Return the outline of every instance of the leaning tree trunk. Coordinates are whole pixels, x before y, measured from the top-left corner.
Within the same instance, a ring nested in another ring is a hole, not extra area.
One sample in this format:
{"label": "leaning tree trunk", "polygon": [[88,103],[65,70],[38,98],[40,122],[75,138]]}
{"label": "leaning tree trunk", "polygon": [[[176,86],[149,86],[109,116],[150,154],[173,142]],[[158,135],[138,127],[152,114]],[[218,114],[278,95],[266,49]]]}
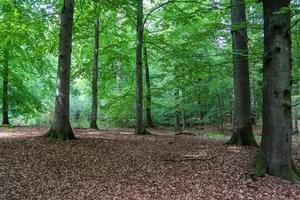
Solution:
{"label": "leaning tree trunk", "polygon": [[92,91],[92,112],[91,117],[90,128],[97,129],[97,121],[98,103],[97,97],[98,91],[97,87],[98,83],[98,60],[99,42],[99,19],[98,17],[95,21],[94,28],[95,26],[94,37],[94,61],[93,72]]}
{"label": "leaning tree trunk", "polygon": [[70,87],[70,68],[71,62],[72,40],[73,14],[74,10],[74,0],[64,0],[63,7],[61,13],[61,19],[59,45],[58,70],[57,68],[57,85],[55,107],[55,111],[53,123],[51,128],[46,135],[48,137],[61,140],[74,139],[75,137],[72,130],[69,119],[69,109],[70,105],[69,101]]}
{"label": "leaning tree trunk", "polygon": [[8,48],[5,48],[4,51],[4,55],[3,72],[3,87],[2,106],[3,116],[2,125],[9,125],[8,108],[9,110],[8,97],[8,79],[9,57],[9,52]]}
{"label": "leaning tree trunk", "polygon": [[147,127],[149,128],[153,127],[152,117],[151,114],[151,109],[152,99],[150,78],[149,71],[148,56],[147,52],[147,48],[145,46],[144,48],[144,57],[145,73],[146,89],[146,115]]}
{"label": "leaning tree trunk", "polygon": [[300,183],[299,173],[297,171],[292,160],[292,147],[291,143],[292,137],[291,95],[291,38],[290,25],[291,15],[289,10],[290,0],[279,0],[275,1],[263,0],[264,14],[264,45],[263,94],[263,128],[261,146],[254,162],[254,170],[252,177],[262,176],[266,173],[273,176],[279,177]]}
{"label": "leaning tree trunk", "polygon": [[252,130],[251,123],[251,113],[250,109],[251,105],[250,96],[249,70],[248,55],[248,41],[246,23],[246,19],[245,0],[231,0],[231,10],[232,32],[233,65],[234,92],[234,105],[233,134],[231,138],[226,144],[231,144],[253,146],[257,146]]}
{"label": "leaning tree trunk", "polygon": [[137,0],[137,28],[136,26],[137,32],[137,36],[136,57],[136,122],[135,133],[138,134],[142,134],[146,131],[144,131],[143,122],[143,79],[142,54],[142,50],[143,30],[143,0]]}

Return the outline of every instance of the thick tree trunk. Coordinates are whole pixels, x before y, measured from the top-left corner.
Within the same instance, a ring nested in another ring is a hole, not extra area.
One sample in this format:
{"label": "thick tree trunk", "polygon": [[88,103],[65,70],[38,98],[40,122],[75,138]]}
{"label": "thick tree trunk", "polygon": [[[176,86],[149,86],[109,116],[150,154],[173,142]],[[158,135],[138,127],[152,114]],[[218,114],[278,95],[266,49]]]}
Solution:
{"label": "thick tree trunk", "polygon": [[147,49],[148,48],[144,47],[144,60],[145,72],[146,90],[146,115],[147,127],[149,128],[153,127],[151,112],[151,108],[152,100],[150,77],[149,73],[149,69],[148,58]]}
{"label": "thick tree trunk", "polygon": [[250,96],[249,70],[248,57],[248,41],[246,23],[246,19],[245,0],[231,0],[231,12],[232,30],[232,34],[233,62],[233,67],[234,89],[234,107],[233,134],[231,138],[226,144],[231,144],[253,146],[257,146],[252,130],[251,123],[251,113],[250,109],[251,105]]}
{"label": "thick tree trunk", "polygon": [[97,123],[98,104],[98,97],[97,99],[98,91],[98,87],[97,89],[98,83],[98,69],[99,43],[99,19],[98,17],[95,21],[94,28],[95,28],[94,35],[94,59],[93,72],[92,91],[92,110],[91,117],[90,128],[96,129],[98,128]]}
{"label": "thick tree trunk", "polygon": [[264,14],[264,52],[263,89],[263,128],[261,145],[260,150],[254,162],[254,170],[252,177],[262,176],[266,173],[273,176],[279,177],[300,183],[299,173],[297,171],[292,160],[292,147],[291,143],[292,137],[291,95],[291,41],[290,24],[291,16],[288,10],[290,4],[290,0],[279,0],[275,1],[263,0]]}
{"label": "thick tree trunk", "polygon": [[9,52],[8,48],[5,48],[4,51],[4,55],[3,72],[3,93],[2,106],[3,116],[2,125],[9,125],[9,121],[8,112],[9,108],[8,97],[8,84],[9,66]]}
{"label": "thick tree trunk", "polygon": [[137,32],[137,36],[136,57],[136,122],[135,133],[137,134],[141,134],[145,133],[143,123],[143,77],[142,56],[142,51],[143,31],[143,0],[137,0],[137,28],[136,26]]}
{"label": "thick tree trunk", "polygon": [[70,87],[70,68],[71,62],[72,40],[73,14],[74,10],[74,0],[64,0],[63,7],[61,13],[60,37],[59,42],[59,55],[58,60],[57,81],[57,85],[55,107],[55,111],[53,123],[51,128],[46,135],[48,137],[61,140],[74,139],[75,137],[72,130],[69,119],[69,109],[70,105],[69,101]]}

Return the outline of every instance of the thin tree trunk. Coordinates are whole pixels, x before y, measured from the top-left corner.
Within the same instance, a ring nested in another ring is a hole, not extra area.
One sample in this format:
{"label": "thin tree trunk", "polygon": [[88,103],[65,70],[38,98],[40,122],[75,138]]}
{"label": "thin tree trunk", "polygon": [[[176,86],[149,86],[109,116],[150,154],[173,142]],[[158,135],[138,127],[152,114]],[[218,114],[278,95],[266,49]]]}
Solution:
{"label": "thin tree trunk", "polygon": [[55,111],[53,123],[51,128],[45,136],[55,139],[63,140],[74,139],[75,137],[70,124],[69,117],[69,110],[70,104],[69,100],[70,90],[70,70],[71,62],[72,40],[73,14],[74,12],[74,0],[64,0],[64,1],[61,13],[61,20],[59,40],[59,55],[58,59],[57,80],[57,85],[55,107]]}
{"label": "thin tree trunk", "polygon": [[232,144],[252,146],[258,146],[256,142],[252,131],[251,122],[251,113],[250,109],[251,105],[250,96],[249,70],[248,55],[248,41],[246,23],[246,17],[245,0],[231,0],[231,10],[232,32],[232,37],[233,45],[232,43],[233,53],[233,67],[234,89],[234,107],[233,134],[231,138],[226,144]]}
{"label": "thin tree trunk", "polygon": [[8,97],[8,84],[9,66],[9,52],[8,48],[5,48],[4,51],[4,57],[3,74],[3,93],[2,106],[3,116],[2,125],[9,125],[9,121],[8,112],[9,108]]}
{"label": "thin tree trunk", "polygon": [[149,72],[149,67],[148,60],[147,47],[144,47],[144,60],[145,72],[146,90],[146,115],[147,127],[149,128],[153,127],[151,112],[151,108],[152,100],[150,77]]}
{"label": "thin tree trunk", "polygon": [[224,117],[223,111],[223,107],[221,101],[220,95],[218,93],[217,97],[219,109],[219,123],[221,132],[224,133],[224,119],[223,115]]}
{"label": "thin tree trunk", "polygon": [[182,118],[182,127],[184,131],[186,127],[185,126],[185,114],[184,109],[181,110]]}
{"label": "thin tree trunk", "polygon": [[137,134],[141,134],[145,133],[143,125],[143,77],[142,56],[142,52],[143,32],[143,0],[137,0],[137,28],[136,26],[137,32],[137,36],[136,57],[136,122],[135,133]]}
{"label": "thin tree trunk", "polygon": [[267,173],[270,175],[290,180],[300,184],[299,174],[297,171],[292,160],[292,131],[291,98],[291,69],[292,65],[291,60],[291,36],[290,27],[291,15],[289,10],[287,9],[283,11],[284,8],[289,8],[290,4],[290,0],[281,0],[275,1],[263,0],[264,14],[264,63],[263,78],[264,82],[263,93],[263,128],[261,145],[260,150],[256,157],[254,164],[254,170],[252,177],[262,176]]}
{"label": "thin tree trunk", "polygon": [[94,61],[93,72],[92,91],[92,112],[91,117],[90,128],[96,129],[98,128],[97,123],[98,104],[98,97],[97,99],[98,91],[98,69],[99,43],[99,19],[98,16],[95,20],[94,25],[95,30],[94,31]]}
{"label": "thin tree trunk", "polygon": [[[180,92],[178,88],[176,88],[175,93],[175,103],[176,101],[175,110],[175,130],[176,132],[180,132],[182,131],[180,121],[180,114],[179,103],[180,95],[179,97],[180,93],[179,95]],[[176,71],[177,73],[177,70]]]}

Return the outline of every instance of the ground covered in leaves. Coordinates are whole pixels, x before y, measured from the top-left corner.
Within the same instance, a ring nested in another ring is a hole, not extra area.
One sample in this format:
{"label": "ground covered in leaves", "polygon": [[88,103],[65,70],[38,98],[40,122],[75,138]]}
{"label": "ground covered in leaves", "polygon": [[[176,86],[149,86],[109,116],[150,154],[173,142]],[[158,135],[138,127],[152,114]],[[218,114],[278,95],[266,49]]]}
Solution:
{"label": "ground covered in leaves", "polygon": [[[0,199],[6,200],[15,199],[138,199],[249,199],[300,199],[300,186],[294,185],[289,182],[271,177],[266,177],[253,183],[249,177],[251,161],[255,153],[256,149],[225,146],[222,140],[211,140],[198,136],[181,136],[153,135],[139,136],[131,134],[131,130],[101,130],[97,131],[80,129],[75,130],[77,140],[63,142],[53,141],[40,136],[46,132],[46,128],[30,128],[0,128]],[[298,166],[300,159],[300,148],[295,145],[295,159]]]}

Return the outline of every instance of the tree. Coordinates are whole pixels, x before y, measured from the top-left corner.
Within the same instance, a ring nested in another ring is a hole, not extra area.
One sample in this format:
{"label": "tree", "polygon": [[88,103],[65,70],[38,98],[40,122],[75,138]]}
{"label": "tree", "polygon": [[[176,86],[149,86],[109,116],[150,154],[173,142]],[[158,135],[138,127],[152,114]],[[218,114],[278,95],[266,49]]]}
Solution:
{"label": "tree", "polygon": [[71,62],[72,40],[73,14],[74,14],[74,0],[64,0],[62,9],[61,14],[61,20],[59,40],[59,54],[58,58],[57,81],[56,85],[57,87],[55,105],[55,110],[53,122],[51,129],[47,132],[46,136],[55,139],[63,140],[74,139],[75,137],[70,124],[69,117],[69,109],[70,105],[69,101],[70,91],[70,68]]}
{"label": "tree", "polygon": [[232,33],[233,66],[234,92],[234,103],[233,130],[233,134],[231,138],[226,144],[232,144],[253,146],[257,146],[252,130],[251,121],[251,113],[250,109],[251,105],[250,96],[249,70],[248,55],[248,40],[246,15],[245,0],[231,0],[231,11]]}
{"label": "tree", "polygon": [[97,121],[98,103],[97,97],[98,91],[97,87],[98,85],[98,69],[99,43],[99,18],[97,15],[96,18],[94,22],[94,29],[95,27],[94,34],[94,55],[93,72],[92,91],[92,112],[91,117],[90,128],[97,129]]}
{"label": "tree", "polygon": [[8,84],[9,66],[9,51],[8,47],[5,47],[4,50],[3,55],[4,57],[3,62],[4,60],[3,67],[3,83],[2,108],[3,116],[2,125],[7,125],[11,124],[9,122],[8,112],[9,108],[8,97]]}
{"label": "tree", "polygon": [[137,0],[137,22],[136,29],[137,33],[136,60],[136,122],[135,133],[138,134],[142,134],[144,133],[143,120],[143,77],[142,56],[142,51],[143,31],[143,0]]}
{"label": "tree", "polygon": [[291,40],[290,23],[291,19],[290,8],[290,0],[263,0],[264,16],[264,44],[263,93],[263,128],[261,145],[260,150],[257,155],[254,162],[254,170],[252,176],[254,178],[266,174],[291,180],[300,184],[300,178],[292,160],[292,132],[291,99]]}
{"label": "tree", "polygon": [[151,90],[151,86],[149,70],[148,55],[147,51],[147,47],[144,47],[144,60],[145,72],[146,90],[146,115],[147,127],[149,128],[153,127],[153,125],[151,113],[151,107],[152,101]]}

